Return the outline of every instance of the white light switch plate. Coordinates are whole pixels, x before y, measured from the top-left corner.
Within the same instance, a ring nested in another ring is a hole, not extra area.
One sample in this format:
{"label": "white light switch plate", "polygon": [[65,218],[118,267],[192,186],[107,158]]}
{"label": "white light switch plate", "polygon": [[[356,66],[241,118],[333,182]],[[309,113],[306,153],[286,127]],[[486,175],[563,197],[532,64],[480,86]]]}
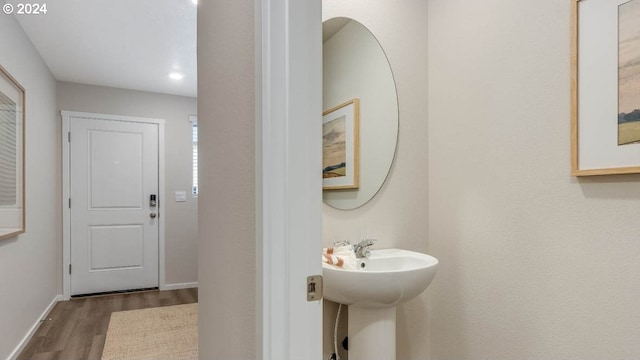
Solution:
{"label": "white light switch plate", "polygon": [[187,201],[186,196],[186,192],[184,191],[176,191],[175,194],[175,201],[178,202],[185,202]]}

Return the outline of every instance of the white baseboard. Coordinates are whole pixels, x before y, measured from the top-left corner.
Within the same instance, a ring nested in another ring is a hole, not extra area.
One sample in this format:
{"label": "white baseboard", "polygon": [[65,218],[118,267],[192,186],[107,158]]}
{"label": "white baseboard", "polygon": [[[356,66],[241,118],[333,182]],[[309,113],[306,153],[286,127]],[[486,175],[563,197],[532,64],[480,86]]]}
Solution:
{"label": "white baseboard", "polygon": [[198,282],[192,282],[188,283],[184,283],[170,284],[166,284],[159,290],[173,290],[191,288],[197,288],[198,286]]}
{"label": "white baseboard", "polygon": [[41,324],[41,320],[45,318],[50,312],[53,308],[57,302],[62,301],[63,298],[62,295],[56,295],[51,302],[42,313],[30,329],[23,339],[9,356],[6,360],[15,360],[20,354],[24,349],[35,333]]}

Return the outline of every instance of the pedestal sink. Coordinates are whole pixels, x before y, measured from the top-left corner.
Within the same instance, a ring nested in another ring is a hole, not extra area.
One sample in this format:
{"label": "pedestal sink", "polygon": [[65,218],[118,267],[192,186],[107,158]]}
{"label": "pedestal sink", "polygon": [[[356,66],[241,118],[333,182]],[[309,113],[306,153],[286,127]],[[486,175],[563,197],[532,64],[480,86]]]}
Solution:
{"label": "pedestal sink", "polygon": [[349,323],[348,327],[350,360],[394,360],[396,356],[396,305],[411,299],[423,292],[437,273],[438,259],[425,254],[401,249],[384,249],[382,250],[371,250],[369,258],[358,259],[358,270],[346,270],[323,263],[324,297],[329,300],[349,305]]}

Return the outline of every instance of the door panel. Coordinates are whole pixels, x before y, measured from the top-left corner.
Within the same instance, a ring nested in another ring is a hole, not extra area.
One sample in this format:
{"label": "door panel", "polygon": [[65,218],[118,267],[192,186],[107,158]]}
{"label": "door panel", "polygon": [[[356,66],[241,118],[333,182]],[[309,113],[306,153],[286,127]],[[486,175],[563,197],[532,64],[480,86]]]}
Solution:
{"label": "door panel", "polygon": [[70,188],[71,208],[70,212],[71,276],[71,295],[152,287],[158,287],[158,251],[159,229],[158,218],[152,215],[159,214],[158,206],[151,206],[149,199],[152,194],[158,194],[158,124],[110,120],[107,115],[103,118],[96,115],[96,118],[70,118]]}
{"label": "door panel", "polygon": [[139,268],[143,266],[143,251],[144,244],[143,239],[144,235],[142,226],[138,225],[130,225],[128,226],[91,226],[89,229],[89,245],[90,271],[120,269],[135,268]]}
{"label": "door panel", "polygon": [[143,159],[142,146],[142,133],[132,133],[98,130],[90,130],[89,135],[89,160],[90,176],[89,180],[90,196],[90,208],[142,208],[143,184],[143,176],[141,172]]}

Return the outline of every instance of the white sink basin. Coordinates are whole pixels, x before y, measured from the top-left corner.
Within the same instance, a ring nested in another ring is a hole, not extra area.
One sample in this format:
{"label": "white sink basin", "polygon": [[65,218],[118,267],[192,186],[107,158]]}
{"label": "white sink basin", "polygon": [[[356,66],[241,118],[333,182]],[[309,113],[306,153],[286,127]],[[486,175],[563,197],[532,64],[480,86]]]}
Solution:
{"label": "white sink basin", "polygon": [[383,249],[381,250],[371,250],[371,255],[367,258],[358,259],[358,270],[345,270],[323,263],[324,291],[324,297],[332,301],[348,305],[355,305],[365,308],[385,308],[392,307],[411,299],[423,292],[431,282],[437,272],[438,260],[430,255],[401,249]]}

